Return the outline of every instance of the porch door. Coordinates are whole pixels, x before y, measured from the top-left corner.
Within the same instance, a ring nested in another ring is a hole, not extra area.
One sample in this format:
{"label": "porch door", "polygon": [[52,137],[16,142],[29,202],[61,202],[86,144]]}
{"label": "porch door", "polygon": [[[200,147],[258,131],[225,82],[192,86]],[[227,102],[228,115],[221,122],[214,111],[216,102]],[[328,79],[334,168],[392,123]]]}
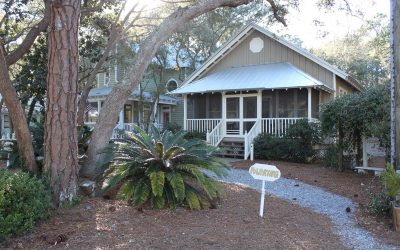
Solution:
{"label": "porch door", "polygon": [[243,136],[245,133],[245,131],[249,131],[253,126],[257,120],[257,98],[260,98],[256,95],[245,95],[241,96],[226,96],[226,118],[225,116],[226,123],[226,134],[229,136]]}

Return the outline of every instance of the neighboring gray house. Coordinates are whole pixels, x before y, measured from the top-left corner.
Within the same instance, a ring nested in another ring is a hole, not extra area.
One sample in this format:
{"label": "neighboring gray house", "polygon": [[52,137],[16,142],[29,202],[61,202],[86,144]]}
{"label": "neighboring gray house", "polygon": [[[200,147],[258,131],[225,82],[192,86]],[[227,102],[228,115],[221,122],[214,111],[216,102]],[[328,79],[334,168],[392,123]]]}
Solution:
{"label": "neighboring gray house", "polygon": [[282,136],[290,125],[301,119],[306,119],[310,121],[317,121],[320,104],[329,100],[338,95],[361,90],[361,85],[349,75],[307,51],[298,47],[266,30],[254,24],[250,24],[244,28],[213,55],[197,70],[184,81],[182,86],[170,93],[183,99],[183,116],[180,124],[187,130],[207,133],[207,141],[214,146],[229,143],[234,149],[233,154],[244,155],[245,160],[250,154],[250,146],[254,138],[260,133],[267,133]]}

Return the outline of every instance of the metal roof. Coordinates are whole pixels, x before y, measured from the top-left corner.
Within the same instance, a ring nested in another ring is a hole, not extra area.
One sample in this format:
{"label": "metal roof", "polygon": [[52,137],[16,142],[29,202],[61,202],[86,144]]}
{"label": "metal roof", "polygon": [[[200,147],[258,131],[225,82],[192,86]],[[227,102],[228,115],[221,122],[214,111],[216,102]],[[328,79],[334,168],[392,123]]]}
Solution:
{"label": "metal roof", "polygon": [[[98,88],[95,88],[89,91],[89,98],[105,98],[111,93],[112,89],[112,87],[102,87]],[[174,98],[166,95],[160,95],[159,99],[159,103],[161,104],[165,104],[176,105],[178,101]],[[139,100],[139,97],[140,93],[138,90],[134,90],[129,98],[129,100]],[[153,97],[151,93],[147,92],[143,92],[143,96],[145,101],[151,102],[153,101]]]}
{"label": "metal roof", "polygon": [[257,65],[249,66],[237,67],[225,69],[209,75],[203,78],[181,87],[169,93],[172,94],[180,94],[201,93],[219,91],[255,90],[270,89],[302,88],[311,87],[317,87],[322,88],[331,93],[332,89],[328,88],[318,80],[298,69],[289,63],[274,63],[272,64]]}

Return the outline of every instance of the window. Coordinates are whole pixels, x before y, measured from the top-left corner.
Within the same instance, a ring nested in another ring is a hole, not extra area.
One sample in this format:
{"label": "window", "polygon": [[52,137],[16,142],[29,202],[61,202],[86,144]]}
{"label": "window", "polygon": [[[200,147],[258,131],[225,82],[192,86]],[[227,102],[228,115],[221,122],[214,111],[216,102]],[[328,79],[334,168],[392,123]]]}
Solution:
{"label": "window", "polygon": [[178,85],[177,81],[173,79],[172,79],[168,81],[166,85],[167,91],[169,91],[169,92],[174,90],[177,89]]}
{"label": "window", "polygon": [[342,96],[348,94],[348,91],[345,89],[341,87],[339,87],[338,90],[338,96]]}
{"label": "window", "polygon": [[132,105],[130,104],[126,104],[124,107],[124,123],[132,123],[133,119]]}

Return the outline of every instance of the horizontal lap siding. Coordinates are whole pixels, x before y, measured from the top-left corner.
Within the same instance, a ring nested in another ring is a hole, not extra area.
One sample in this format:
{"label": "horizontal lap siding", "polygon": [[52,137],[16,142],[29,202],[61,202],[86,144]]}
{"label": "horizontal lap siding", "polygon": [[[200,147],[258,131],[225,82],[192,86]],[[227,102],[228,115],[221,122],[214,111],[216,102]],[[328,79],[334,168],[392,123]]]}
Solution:
{"label": "horizontal lap siding", "polygon": [[184,112],[183,98],[181,97],[174,97],[178,100],[178,104],[175,106],[171,106],[171,123],[174,124],[174,123],[179,125],[183,128],[184,123],[183,125]]}
{"label": "horizontal lap siding", "polygon": [[[285,46],[263,34],[257,31],[254,31],[234,49],[228,53],[225,57],[210,69],[206,74],[207,75],[221,70],[227,68],[252,65],[265,64],[283,62],[289,62],[306,73],[317,79],[328,86],[333,88],[332,73],[328,70],[291,49]],[[259,53],[252,53],[249,49],[249,43],[254,37],[259,37],[263,39],[264,43],[264,49]]]}

